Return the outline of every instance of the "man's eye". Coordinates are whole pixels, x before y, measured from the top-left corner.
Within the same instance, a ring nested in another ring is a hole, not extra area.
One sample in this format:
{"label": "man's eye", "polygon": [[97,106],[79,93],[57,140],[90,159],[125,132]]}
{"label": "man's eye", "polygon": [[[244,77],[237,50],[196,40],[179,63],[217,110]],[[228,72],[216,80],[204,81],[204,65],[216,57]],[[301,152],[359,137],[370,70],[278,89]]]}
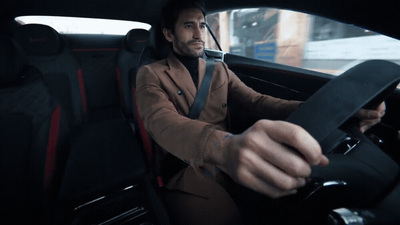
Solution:
{"label": "man's eye", "polygon": [[192,24],[187,24],[186,23],[185,28],[192,28]]}
{"label": "man's eye", "polygon": [[207,25],[203,24],[201,25],[200,26],[201,30],[202,29],[206,28],[206,26]]}

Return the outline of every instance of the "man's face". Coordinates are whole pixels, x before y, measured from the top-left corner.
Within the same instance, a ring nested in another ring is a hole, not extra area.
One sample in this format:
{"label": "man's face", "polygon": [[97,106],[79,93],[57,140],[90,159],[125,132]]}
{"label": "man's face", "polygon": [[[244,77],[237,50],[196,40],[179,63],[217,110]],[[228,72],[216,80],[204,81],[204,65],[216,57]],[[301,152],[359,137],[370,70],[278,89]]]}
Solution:
{"label": "man's face", "polygon": [[164,34],[167,40],[171,42],[173,46],[173,50],[177,53],[184,56],[195,57],[200,57],[203,53],[204,47],[204,43],[206,27],[205,19],[200,9],[187,9],[182,11],[179,16],[175,25],[175,32],[173,33],[169,29],[164,29]]}

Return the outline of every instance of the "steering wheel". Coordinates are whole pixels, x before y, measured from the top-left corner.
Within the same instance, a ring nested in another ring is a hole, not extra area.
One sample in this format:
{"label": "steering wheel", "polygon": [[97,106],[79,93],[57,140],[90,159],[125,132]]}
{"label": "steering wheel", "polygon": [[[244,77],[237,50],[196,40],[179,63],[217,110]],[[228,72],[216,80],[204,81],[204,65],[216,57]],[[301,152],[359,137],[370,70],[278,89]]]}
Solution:
{"label": "steering wheel", "polygon": [[352,68],[341,75],[331,80],[303,103],[286,121],[299,125],[309,132],[320,144],[324,153],[330,160],[329,166],[323,167],[313,166],[309,182],[304,188],[300,189],[298,194],[294,197],[299,204],[324,206],[328,210],[340,207],[364,207],[374,205],[395,183],[399,174],[399,165],[395,162],[358,130],[357,126],[349,122],[351,117],[361,108],[376,108],[387,96],[393,92],[400,80],[400,66],[384,60],[371,60],[360,64]]}

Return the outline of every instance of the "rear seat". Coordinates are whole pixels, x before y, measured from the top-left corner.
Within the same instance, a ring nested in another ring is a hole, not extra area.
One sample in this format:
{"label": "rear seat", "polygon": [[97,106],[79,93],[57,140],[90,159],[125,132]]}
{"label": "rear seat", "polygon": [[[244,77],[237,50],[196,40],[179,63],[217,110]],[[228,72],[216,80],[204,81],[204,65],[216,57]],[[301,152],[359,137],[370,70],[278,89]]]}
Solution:
{"label": "rear seat", "polygon": [[40,24],[27,24],[16,28],[14,32],[15,38],[22,46],[29,59],[29,63],[39,68],[42,73],[45,80],[48,84],[52,93],[64,107],[68,114],[68,119],[73,126],[77,126],[83,123],[86,112],[86,96],[83,83],[82,74],[82,70],[80,69],[78,60],[72,52],[67,42],[59,33],[49,26]]}
{"label": "rear seat", "polygon": [[112,35],[106,36],[101,39],[95,39],[96,35],[86,34],[78,34],[74,35],[69,35],[72,50],[79,59],[82,69],[83,78],[87,99],[88,116],[87,118],[88,122],[96,122],[121,117],[121,103],[118,92],[116,65],[117,54],[119,50],[121,37]]}
{"label": "rear seat", "polygon": [[[31,52],[29,59],[30,63],[37,66],[44,72],[44,76],[54,95],[64,101],[66,106],[71,106],[74,126],[71,132],[68,144],[69,152],[63,175],[58,196],[56,224],[67,224],[71,222],[78,224],[101,223],[95,219],[108,219],[116,216],[122,211],[137,207],[140,214],[144,213],[144,221],[155,221],[157,217],[163,219],[155,223],[168,224],[168,219],[160,204],[148,179],[148,171],[144,153],[143,146],[121,112],[122,100],[118,94],[117,59],[122,38],[121,36],[110,36],[96,42],[90,35],[68,35],[68,43],[63,43],[66,48],[62,52],[68,52],[68,60],[62,61],[67,53],[56,53],[51,51],[44,54],[39,52],[40,48],[36,47],[29,48],[33,41],[36,45],[43,44],[43,49],[49,49],[51,45],[58,48],[55,40],[45,43],[34,41],[51,40],[48,36],[57,37],[58,33],[51,29],[50,35],[44,32],[46,38],[17,38],[27,42],[25,52]],[[25,31],[33,29],[21,28],[16,29],[15,36],[28,37],[32,33]],[[75,110],[78,106],[81,111],[81,120],[76,119]],[[71,105],[66,99],[65,93],[71,93]],[[62,83],[76,77],[75,82],[69,81],[69,87]],[[42,29],[44,25],[31,25]],[[129,85],[121,82],[119,86]],[[78,61],[80,67],[75,67]]]}
{"label": "rear seat", "polygon": [[156,197],[148,179],[148,171],[144,153],[143,146],[121,113],[121,100],[118,95],[117,62],[117,55],[121,42],[121,36],[110,36],[105,39],[95,43],[90,35],[76,35],[71,38],[73,50],[80,59],[87,97],[88,108],[87,121],[72,135],[70,156],[65,169],[65,178],[61,186],[59,207],[61,212],[58,216],[58,221],[68,221],[72,219],[74,223],[100,223],[102,219],[111,218],[133,207],[138,207],[140,214],[144,214],[144,221],[151,221],[158,217],[153,214],[160,214]]}
{"label": "rear seat", "polygon": [[49,224],[52,219],[54,205],[68,149],[67,144],[68,130],[66,114],[60,106],[52,97],[48,87],[43,81],[39,69],[27,65],[27,61],[21,49],[16,42],[4,36],[0,36],[0,141],[1,145],[0,154],[0,172],[1,176],[0,195],[0,224]]}

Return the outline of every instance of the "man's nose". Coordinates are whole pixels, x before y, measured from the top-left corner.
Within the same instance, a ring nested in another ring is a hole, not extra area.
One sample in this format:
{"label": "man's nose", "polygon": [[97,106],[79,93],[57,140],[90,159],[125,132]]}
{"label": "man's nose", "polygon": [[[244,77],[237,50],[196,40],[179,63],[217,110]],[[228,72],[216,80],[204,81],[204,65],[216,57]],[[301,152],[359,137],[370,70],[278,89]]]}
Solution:
{"label": "man's nose", "polygon": [[201,38],[202,34],[201,28],[199,26],[195,26],[197,27],[194,29],[193,37],[196,38]]}

